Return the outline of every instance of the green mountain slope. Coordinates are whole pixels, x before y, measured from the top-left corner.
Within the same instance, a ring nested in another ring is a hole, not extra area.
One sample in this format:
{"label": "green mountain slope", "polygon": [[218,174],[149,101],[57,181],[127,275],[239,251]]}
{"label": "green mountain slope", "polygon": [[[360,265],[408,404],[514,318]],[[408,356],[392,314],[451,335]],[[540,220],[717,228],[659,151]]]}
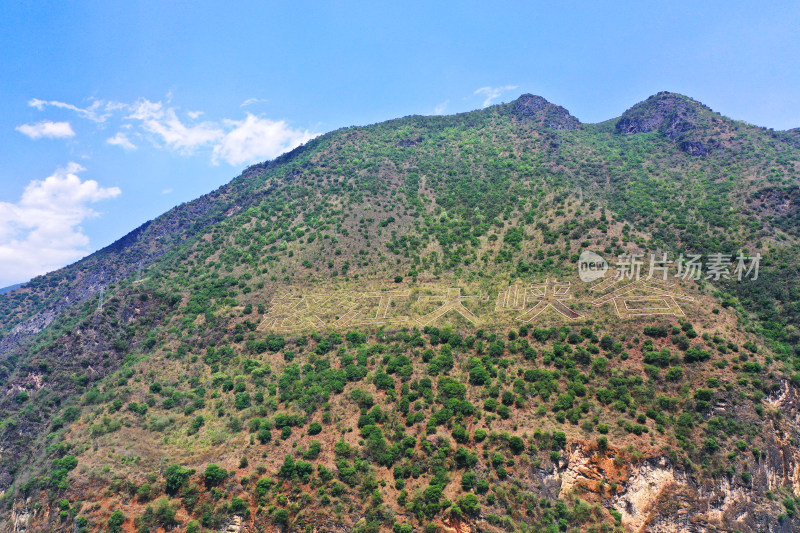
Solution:
{"label": "green mountain slope", "polygon": [[[176,208],[97,254],[0,296],[0,372],[2,423],[0,469],[4,527],[10,530],[185,529],[413,531],[757,530],[792,527],[800,486],[796,416],[798,372],[798,147],[796,131],[775,132],[725,118],[682,94],[659,93],[608,122],[583,125],[564,109],[532,94],[485,110],[444,117],[413,117],[335,131],[268,163],[251,167],[220,190]],[[612,280],[613,268],[600,286],[583,281],[578,262],[586,250],[610,260],[638,253],[646,275],[652,255],[671,259],[667,280]],[[677,277],[678,257],[726,258],[726,276]],[[757,279],[736,279],[739,256],[761,257]]]}

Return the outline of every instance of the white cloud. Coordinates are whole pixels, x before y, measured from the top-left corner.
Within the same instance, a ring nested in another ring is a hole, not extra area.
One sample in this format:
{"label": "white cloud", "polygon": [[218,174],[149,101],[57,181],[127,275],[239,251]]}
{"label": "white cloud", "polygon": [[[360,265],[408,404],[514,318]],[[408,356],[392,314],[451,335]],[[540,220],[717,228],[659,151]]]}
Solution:
{"label": "white cloud", "polygon": [[434,110],[434,115],[443,115],[448,104],[449,104],[449,100],[447,100],[437,105]]}
{"label": "white cloud", "polygon": [[33,124],[24,124],[17,127],[16,130],[32,139],[36,140],[42,138],[64,138],[73,137],[75,134],[69,122],[62,122],[43,121]]}
{"label": "white cloud", "polygon": [[122,147],[126,150],[134,150],[138,147],[132,143],[124,132],[117,132],[115,136],[107,139],[106,142],[109,144]]}
{"label": "white cloud", "polygon": [[81,180],[77,175],[83,168],[79,164],[72,162],[44,180],[33,180],[28,185],[17,203],[0,202],[0,286],[23,281],[63,266],[85,255],[88,251],[89,238],[84,234],[80,225],[83,220],[99,215],[88,204],[118,196],[121,192],[118,187],[103,188],[95,180]]}
{"label": "white cloud", "polygon": [[513,85],[507,85],[505,86],[496,87],[488,86],[479,88],[473,93],[476,95],[480,94],[485,95],[485,99],[482,105],[483,108],[487,107],[492,104],[493,101],[501,96],[503,92],[515,89],[519,86]]}
{"label": "white cloud", "polygon": [[269,100],[257,98],[249,98],[244,101],[239,107],[243,107],[254,104],[259,103],[267,102]]}
{"label": "white cloud", "polygon": [[162,194],[167,195],[165,194],[169,194],[173,192],[173,189],[171,188],[167,188],[162,190]]}
{"label": "white cloud", "polygon": [[47,106],[70,110],[82,117],[100,123],[104,122],[111,116],[111,112],[124,108],[125,104],[96,99],[92,99],[92,103],[87,108],[80,108],[74,105],[54,100],[49,101],[33,98],[27,104],[41,111]]}
{"label": "white cloud", "polygon": [[213,123],[203,123],[193,126],[185,126],[177,116],[174,108],[166,108],[159,102],[152,102],[145,99],[141,99],[131,107],[133,112],[125,118],[141,121],[144,129],[149,132],[158,135],[170,148],[187,153],[198,147],[215,142],[224,136],[224,131],[220,129]]}
{"label": "white cloud", "polygon": [[[113,116],[123,119],[114,136],[106,139],[107,144],[121,147],[127,150],[136,150],[142,143],[134,144],[133,139],[143,137],[158,147],[173,150],[183,154],[191,154],[202,148],[210,152],[213,165],[225,161],[233,165],[274,157],[315,137],[318,133],[292,128],[284,121],[271,120],[248,113],[243,120],[196,121],[204,113],[198,110],[182,111],[179,118],[179,108],[170,104],[172,95],[168,93],[163,101],[152,101],[142,97],[132,104],[93,99],[88,107],[82,108],[64,102],[33,99],[28,102],[30,106],[43,110],[48,107],[70,110],[85,118],[101,123]],[[32,138],[48,137],[63,137],[75,135],[68,123],[43,122],[36,124],[27,124],[16,128]],[[268,101],[260,98],[250,98],[240,105],[245,106]]]}
{"label": "white cloud", "polygon": [[294,148],[314,138],[320,134],[291,128],[283,121],[274,121],[256,116],[249,113],[244,121],[226,121],[226,125],[233,127],[214,148],[212,161],[217,164],[220,158],[233,165],[274,157]]}

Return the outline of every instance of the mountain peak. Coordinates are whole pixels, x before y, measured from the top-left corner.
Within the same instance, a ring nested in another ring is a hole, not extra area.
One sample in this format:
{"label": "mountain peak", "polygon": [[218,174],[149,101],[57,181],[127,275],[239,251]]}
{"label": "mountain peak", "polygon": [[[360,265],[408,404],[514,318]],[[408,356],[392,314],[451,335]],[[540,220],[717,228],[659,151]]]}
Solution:
{"label": "mountain peak", "polygon": [[510,104],[511,108],[511,114],[518,119],[533,122],[548,128],[557,129],[573,130],[580,127],[580,121],[569,113],[569,111],[562,107],[551,103],[541,96],[526,93]]}
{"label": "mountain peak", "polygon": [[708,114],[712,112],[707,106],[681,94],[664,91],[658,93],[639,103],[624,112],[616,124],[616,132],[624,135],[657,131],[661,132],[665,137],[679,142],[682,149],[693,155],[704,155],[708,153],[709,147],[695,139],[693,135],[709,123]]}
{"label": "mountain peak", "polygon": [[655,131],[662,131],[668,138],[675,139],[681,134],[698,126],[698,119],[703,110],[710,111],[706,106],[681,94],[664,91],[656,94],[626,110],[617,122],[616,127],[617,132],[625,134],[644,133]]}

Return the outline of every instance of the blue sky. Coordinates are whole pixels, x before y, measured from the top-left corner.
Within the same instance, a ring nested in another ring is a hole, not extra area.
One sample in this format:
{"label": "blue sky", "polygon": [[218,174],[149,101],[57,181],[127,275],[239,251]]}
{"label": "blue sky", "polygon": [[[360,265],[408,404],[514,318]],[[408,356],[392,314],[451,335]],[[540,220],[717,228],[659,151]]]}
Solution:
{"label": "blue sky", "polygon": [[800,127],[800,5],[795,2],[532,2],[270,2],[194,2],[2,2],[0,14],[0,288],[69,263],[117,239],[140,224],[231,180],[248,164],[269,159],[315,135],[344,126],[367,124],[410,114],[457,113],[512,99],[528,91],[565,107],[583,122],[605,121],[662,89],[692,96],[726,116],[777,129]]}

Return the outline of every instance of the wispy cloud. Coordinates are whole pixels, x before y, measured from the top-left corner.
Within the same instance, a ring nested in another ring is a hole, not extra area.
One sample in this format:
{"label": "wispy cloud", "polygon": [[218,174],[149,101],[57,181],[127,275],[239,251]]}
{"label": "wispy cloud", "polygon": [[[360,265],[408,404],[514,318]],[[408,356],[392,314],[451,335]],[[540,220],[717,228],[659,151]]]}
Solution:
{"label": "wispy cloud", "polygon": [[434,115],[443,115],[449,103],[449,99],[437,105],[434,109]]}
{"label": "wispy cloud", "polygon": [[67,138],[76,136],[69,122],[62,122],[42,121],[34,124],[23,124],[14,129],[34,140],[42,138]]}
{"label": "wispy cloud", "polygon": [[215,165],[220,158],[233,165],[254,161],[265,158],[272,158],[284,152],[292,149],[320,135],[309,131],[290,128],[284,121],[274,121],[256,116],[249,113],[244,121],[226,121],[227,126],[232,127],[214,148],[213,159]]}
{"label": "wispy cloud", "polygon": [[126,150],[136,150],[137,146],[132,143],[125,133],[121,132],[117,132],[115,136],[107,139],[106,142],[111,145],[119,146]]}
{"label": "wispy cloud", "polygon": [[34,98],[28,102],[28,105],[41,111],[47,106],[70,110],[73,111],[83,118],[91,120],[95,122],[101,123],[105,121],[111,116],[111,112],[124,108],[125,104],[97,99],[92,99],[91,104],[85,108],[81,108],[72,104],[53,100],[48,101]]}
{"label": "wispy cloud", "polygon": [[244,101],[239,107],[243,107],[258,103],[263,103],[269,101],[265,99],[255,98],[249,98]]}
{"label": "wispy cloud", "polygon": [[198,147],[212,143],[224,137],[224,131],[213,123],[203,123],[191,126],[184,125],[178,117],[174,108],[165,108],[161,102],[152,102],[146,99],[141,99],[132,106],[132,113],[125,118],[140,121],[145,130],[158,136],[171,148],[183,152],[190,152]]}
{"label": "wispy cloud", "polygon": [[507,85],[505,86],[501,86],[495,87],[491,86],[481,87],[474,92],[475,95],[484,95],[485,99],[482,105],[483,108],[490,106],[494,101],[502,95],[502,93],[511,90],[515,89],[519,86],[513,85]]}
{"label": "wispy cloud", "polygon": [[103,188],[95,180],[82,180],[76,175],[85,169],[73,161],[64,168],[60,168],[44,180],[34,180],[29,183],[17,203],[0,202],[0,286],[22,281],[62,266],[88,253],[89,238],[84,234],[80,224],[86,219],[99,215],[88,204],[118,196],[121,192],[118,187]]}

